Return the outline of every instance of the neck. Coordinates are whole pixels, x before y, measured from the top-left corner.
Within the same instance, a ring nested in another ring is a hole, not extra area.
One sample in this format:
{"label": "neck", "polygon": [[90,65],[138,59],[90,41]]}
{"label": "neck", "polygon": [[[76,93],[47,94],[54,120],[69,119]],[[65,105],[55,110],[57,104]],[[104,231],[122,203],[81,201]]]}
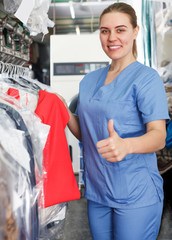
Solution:
{"label": "neck", "polygon": [[124,59],[116,60],[112,60],[112,61],[109,71],[116,72],[114,73],[119,73],[129,65],[132,63],[136,61],[136,60],[133,55],[131,58],[123,60]]}

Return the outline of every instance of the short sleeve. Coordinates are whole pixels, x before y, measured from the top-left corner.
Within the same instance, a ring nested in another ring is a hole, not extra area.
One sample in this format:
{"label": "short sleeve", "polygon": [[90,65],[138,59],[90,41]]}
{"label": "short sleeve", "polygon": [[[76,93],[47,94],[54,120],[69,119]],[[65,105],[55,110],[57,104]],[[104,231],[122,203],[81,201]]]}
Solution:
{"label": "short sleeve", "polygon": [[156,71],[152,69],[144,80],[143,78],[139,86],[137,94],[137,102],[139,110],[141,113],[143,121],[144,124],[149,122],[152,121],[164,119],[168,122],[169,118],[168,108],[167,99],[163,82],[159,75]]}

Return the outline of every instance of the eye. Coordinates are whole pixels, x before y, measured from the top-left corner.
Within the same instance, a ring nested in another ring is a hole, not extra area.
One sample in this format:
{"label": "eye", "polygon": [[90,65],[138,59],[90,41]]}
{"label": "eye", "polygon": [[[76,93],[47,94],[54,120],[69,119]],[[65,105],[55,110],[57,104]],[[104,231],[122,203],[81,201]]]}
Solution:
{"label": "eye", "polygon": [[117,29],[117,31],[118,33],[123,32],[124,32],[124,29]]}
{"label": "eye", "polygon": [[104,29],[102,29],[101,32],[102,33],[106,34],[107,32],[108,34],[108,30]]}

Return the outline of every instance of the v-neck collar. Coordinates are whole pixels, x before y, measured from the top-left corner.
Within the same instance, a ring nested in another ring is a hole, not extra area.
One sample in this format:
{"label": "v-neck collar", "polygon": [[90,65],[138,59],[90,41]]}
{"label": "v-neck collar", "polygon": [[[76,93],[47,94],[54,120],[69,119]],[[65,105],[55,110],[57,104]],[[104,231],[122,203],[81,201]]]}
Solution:
{"label": "v-neck collar", "polygon": [[124,74],[127,76],[129,74],[130,68],[132,68],[134,64],[136,64],[139,62],[135,61],[130,64],[125,68],[116,76],[112,82],[106,85],[104,85],[106,78],[108,72],[111,65],[106,66],[103,72],[99,78],[98,80],[92,96],[94,100],[95,99],[98,99],[102,97],[104,95],[108,93],[113,89],[114,85],[118,84],[123,78]]}

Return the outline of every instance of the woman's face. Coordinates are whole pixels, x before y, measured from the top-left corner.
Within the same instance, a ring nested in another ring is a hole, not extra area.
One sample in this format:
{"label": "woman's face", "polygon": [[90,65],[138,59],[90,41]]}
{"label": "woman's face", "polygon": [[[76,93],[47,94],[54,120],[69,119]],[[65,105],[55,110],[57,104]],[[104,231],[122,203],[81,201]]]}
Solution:
{"label": "woman's face", "polygon": [[100,40],[104,51],[112,60],[116,60],[123,59],[123,58],[133,56],[132,52],[133,44],[134,39],[136,39],[139,28],[138,26],[134,29],[127,14],[118,12],[112,12],[103,15],[100,22]]}

